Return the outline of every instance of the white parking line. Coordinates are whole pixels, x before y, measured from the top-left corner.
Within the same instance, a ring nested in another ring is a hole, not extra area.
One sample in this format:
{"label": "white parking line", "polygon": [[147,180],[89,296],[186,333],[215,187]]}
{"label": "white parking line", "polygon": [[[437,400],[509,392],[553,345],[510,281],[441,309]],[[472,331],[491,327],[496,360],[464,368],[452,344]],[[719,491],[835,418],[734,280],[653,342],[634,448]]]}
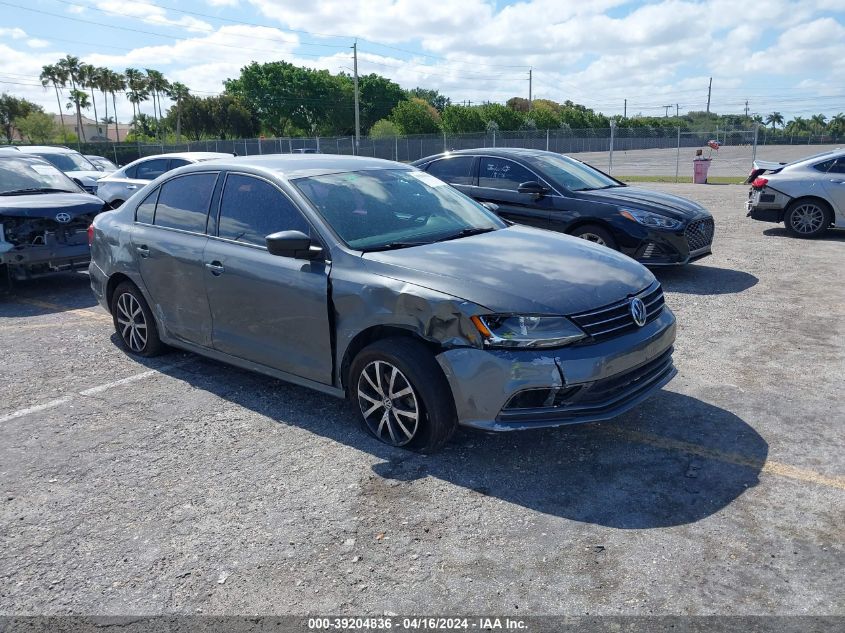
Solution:
{"label": "white parking line", "polygon": [[146,371],[124,378],[86,389],[70,395],[37,405],[17,410],[0,416],[0,424],[34,413],[58,407],[68,402],[76,396],[91,396],[106,391],[112,388],[139,381],[181,366],[193,362],[197,358],[190,358],[164,366],[160,368]]}

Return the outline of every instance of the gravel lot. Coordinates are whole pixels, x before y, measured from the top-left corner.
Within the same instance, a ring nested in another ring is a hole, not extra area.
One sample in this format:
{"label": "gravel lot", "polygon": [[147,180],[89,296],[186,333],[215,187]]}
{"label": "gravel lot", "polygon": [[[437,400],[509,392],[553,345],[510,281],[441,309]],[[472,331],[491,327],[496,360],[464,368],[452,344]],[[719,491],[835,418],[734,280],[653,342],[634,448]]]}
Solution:
{"label": "gravel lot", "polygon": [[843,514],[845,487],[843,376],[845,372],[845,233],[812,242],[789,239],[781,228],[745,219],[742,186],[650,185],[699,200],[713,210],[717,224],[715,255],[687,268],[657,271],[679,320],[678,377],[653,399],[613,422],[531,433],[496,435],[462,433],[439,455],[423,457],[382,446],[363,434],[345,402],[179,352],[139,364],[117,349],[109,319],[95,303],[84,275],[63,275],[29,284],[0,299],[0,608],[3,614],[372,614],[393,613],[640,614],[845,614]]}

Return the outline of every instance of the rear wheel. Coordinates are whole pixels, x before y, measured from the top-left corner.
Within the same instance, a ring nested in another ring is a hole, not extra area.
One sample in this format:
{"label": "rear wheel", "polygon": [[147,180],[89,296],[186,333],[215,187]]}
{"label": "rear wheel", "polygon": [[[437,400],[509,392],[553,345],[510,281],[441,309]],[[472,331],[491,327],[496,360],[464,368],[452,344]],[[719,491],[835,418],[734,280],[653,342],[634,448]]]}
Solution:
{"label": "rear wheel", "polygon": [[123,282],[115,290],[112,297],[111,310],[116,331],[124,348],[130,353],[146,357],[156,356],[164,351],[165,347],[159,337],[156,324],[151,311],[140,291],[133,283]]}
{"label": "rear wheel", "polygon": [[784,218],[785,227],[788,233],[796,237],[805,238],[814,238],[825,232],[831,221],[831,210],[823,201],[814,199],[799,199],[791,203],[787,209]]}
{"label": "rear wheel", "polygon": [[616,242],[610,232],[598,225],[583,225],[572,231],[571,235],[610,248],[614,250],[618,250]]}
{"label": "rear wheel", "polygon": [[436,451],[448,441],[457,426],[455,409],[450,388],[442,371],[431,352],[422,344],[412,339],[392,338],[373,343],[358,354],[351,365],[349,386],[350,398],[358,404],[364,429],[378,440],[389,445],[427,453]]}

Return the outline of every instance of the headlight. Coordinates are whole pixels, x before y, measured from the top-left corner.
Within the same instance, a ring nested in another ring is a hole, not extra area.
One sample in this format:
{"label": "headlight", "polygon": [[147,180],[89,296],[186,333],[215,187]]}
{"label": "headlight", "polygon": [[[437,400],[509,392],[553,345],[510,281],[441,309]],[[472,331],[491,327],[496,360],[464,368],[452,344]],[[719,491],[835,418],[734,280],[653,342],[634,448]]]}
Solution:
{"label": "headlight", "polygon": [[472,321],[483,337],[485,346],[503,348],[538,348],[557,347],[569,344],[586,337],[586,334],[565,317],[555,316],[485,315],[472,317]]}
{"label": "headlight", "polygon": [[646,211],[633,209],[620,208],[621,215],[627,219],[631,220],[648,227],[669,230],[674,230],[679,229],[683,226],[682,222],[665,216]]}

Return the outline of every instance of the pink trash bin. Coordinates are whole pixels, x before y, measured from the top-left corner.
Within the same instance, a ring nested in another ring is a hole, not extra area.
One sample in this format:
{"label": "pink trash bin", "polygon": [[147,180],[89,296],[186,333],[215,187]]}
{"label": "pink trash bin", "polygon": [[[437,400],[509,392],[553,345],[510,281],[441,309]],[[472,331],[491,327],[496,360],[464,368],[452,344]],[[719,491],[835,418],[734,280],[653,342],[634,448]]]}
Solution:
{"label": "pink trash bin", "polygon": [[711,159],[693,160],[694,173],[693,180],[694,184],[706,184]]}

